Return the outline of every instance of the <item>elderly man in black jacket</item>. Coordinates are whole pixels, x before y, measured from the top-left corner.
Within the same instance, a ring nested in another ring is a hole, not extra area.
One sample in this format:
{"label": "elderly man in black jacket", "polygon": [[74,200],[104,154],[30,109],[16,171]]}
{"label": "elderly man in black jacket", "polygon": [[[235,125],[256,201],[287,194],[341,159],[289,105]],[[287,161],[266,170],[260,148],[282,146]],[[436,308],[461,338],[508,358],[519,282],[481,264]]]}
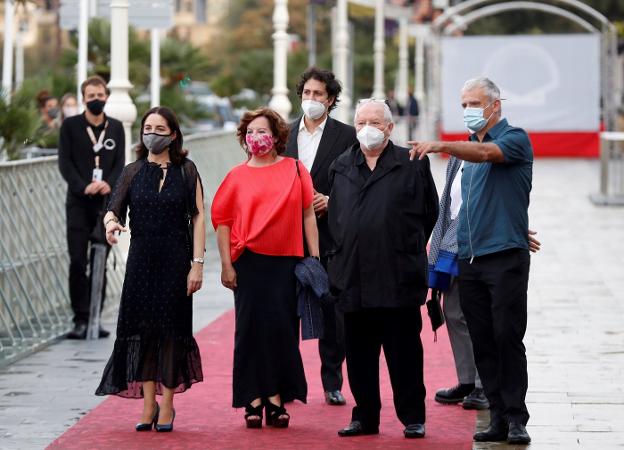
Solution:
{"label": "elderly man in black jacket", "polygon": [[378,433],[380,414],[379,364],[380,352],[383,347],[389,371],[397,416],[405,426],[404,435],[408,438],[425,437],[425,388],[423,380],[423,357],[420,333],[422,326],[420,306],[424,303],[427,291],[427,263],[426,244],[438,216],[438,198],[428,159],[410,162],[408,149],[396,146],[389,139],[393,126],[392,115],[386,103],[375,98],[359,101],[355,116],[358,143],[338,158],[330,169],[331,190],[328,213],[329,225],[334,243],[328,265],[330,283],[344,313],[347,369],[351,389],[356,403],[350,424],[338,432],[341,437]]}

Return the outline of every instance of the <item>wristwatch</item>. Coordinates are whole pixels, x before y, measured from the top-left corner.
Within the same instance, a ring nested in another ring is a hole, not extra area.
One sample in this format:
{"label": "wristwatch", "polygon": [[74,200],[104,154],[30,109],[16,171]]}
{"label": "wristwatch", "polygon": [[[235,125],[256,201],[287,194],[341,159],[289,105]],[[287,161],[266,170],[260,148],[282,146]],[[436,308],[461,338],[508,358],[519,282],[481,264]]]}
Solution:
{"label": "wristwatch", "polygon": [[203,266],[204,262],[204,258],[193,258],[192,261],[194,263],[202,264]]}

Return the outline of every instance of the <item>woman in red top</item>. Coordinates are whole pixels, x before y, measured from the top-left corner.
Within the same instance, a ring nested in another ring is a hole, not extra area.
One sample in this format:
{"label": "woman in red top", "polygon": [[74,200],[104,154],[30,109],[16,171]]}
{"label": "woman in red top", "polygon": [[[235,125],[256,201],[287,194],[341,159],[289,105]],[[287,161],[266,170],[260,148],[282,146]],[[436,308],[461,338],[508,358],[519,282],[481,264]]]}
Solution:
{"label": "woman in red top", "polygon": [[281,156],[285,150],[289,129],[287,123],[275,112],[267,107],[244,114],[237,131],[239,142],[248,154],[248,161],[232,168],[221,184],[212,203],[212,221],[216,231],[222,266],[221,284],[234,291],[236,320],[233,377],[233,407],[245,407],[247,427],[260,428],[262,424],[263,406],[266,410],[266,424],[286,428],[290,418],[282,404],[297,399],[306,403],[307,387],[299,346],[299,323],[297,312],[295,265],[304,255],[302,229],[311,256],[319,257],[317,222],[312,204],[314,192],[310,175],[304,166],[294,159]]}

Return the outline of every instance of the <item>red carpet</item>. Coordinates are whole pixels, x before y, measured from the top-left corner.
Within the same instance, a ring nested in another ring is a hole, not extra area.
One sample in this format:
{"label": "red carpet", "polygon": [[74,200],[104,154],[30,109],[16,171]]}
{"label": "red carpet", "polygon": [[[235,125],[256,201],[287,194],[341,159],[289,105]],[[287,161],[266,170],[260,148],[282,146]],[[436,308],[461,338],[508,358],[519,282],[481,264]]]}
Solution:
{"label": "red carpet", "polygon": [[[382,415],[379,435],[350,438],[339,438],[336,433],[338,429],[348,424],[353,403],[346,382],[344,390],[348,403],[345,407],[328,406],[324,404],[319,371],[320,364],[317,349],[317,341],[306,341],[301,345],[309,388],[308,404],[294,403],[287,406],[291,419],[290,429],[264,428],[260,430],[245,429],[243,417],[244,410],[231,408],[231,374],[234,316],[232,311],[226,313],[199,333],[196,338],[201,349],[205,380],[176,398],[176,417],[173,433],[136,433],[133,426],[139,417],[142,405],[140,401],[111,397],[89,413],[47,448],[54,449],[207,449],[370,449],[471,449],[476,414],[456,406],[442,406],[433,401],[434,390],[456,383],[456,377],[450,346],[445,327],[438,334],[438,342],[434,344],[429,322],[423,307],[424,323],[422,338],[425,349],[425,378],[427,389],[427,410],[426,439],[408,440],[402,436],[403,426],[395,416],[390,385],[386,367],[382,364]],[[94,379],[94,391],[97,383]]]}

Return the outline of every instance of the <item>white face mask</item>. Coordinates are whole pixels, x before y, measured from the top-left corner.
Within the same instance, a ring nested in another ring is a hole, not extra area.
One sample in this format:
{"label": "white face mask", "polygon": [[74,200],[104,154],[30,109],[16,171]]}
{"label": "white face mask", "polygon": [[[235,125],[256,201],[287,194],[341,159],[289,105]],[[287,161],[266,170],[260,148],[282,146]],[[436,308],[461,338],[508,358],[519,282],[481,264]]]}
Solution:
{"label": "white face mask", "polygon": [[361,145],[365,150],[372,151],[377,149],[381,145],[382,145],[385,139],[385,133],[377,128],[369,125],[365,125],[357,134],[357,138]]}
{"label": "white face mask", "polygon": [[324,104],[314,100],[303,100],[301,105],[305,115],[312,120],[320,119],[318,118],[322,117],[326,110],[326,108]]}
{"label": "white face mask", "polygon": [[70,117],[78,114],[78,108],[75,106],[65,106],[67,107],[63,107],[63,113],[64,117]]}

